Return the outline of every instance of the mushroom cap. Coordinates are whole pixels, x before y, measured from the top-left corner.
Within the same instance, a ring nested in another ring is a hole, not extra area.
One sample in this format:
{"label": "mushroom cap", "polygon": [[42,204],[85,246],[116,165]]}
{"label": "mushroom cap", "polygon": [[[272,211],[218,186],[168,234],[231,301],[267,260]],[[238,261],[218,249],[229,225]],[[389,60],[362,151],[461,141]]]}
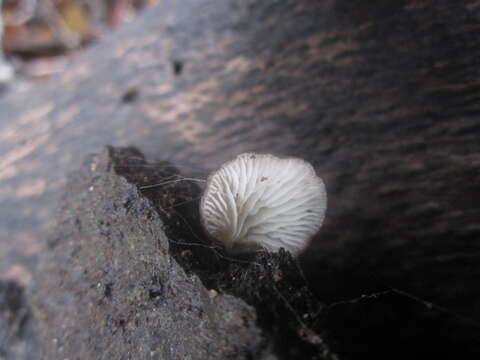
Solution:
{"label": "mushroom cap", "polygon": [[227,251],[233,253],[263,249],[270,251],[277,251],[282,247],[297,256],[308,244],[313,235],[317,233],[323,221],[327,203],[327,196],[323,181],[317,176],[313,167],[304,160],[296,158],[280,158],[267,154],[244,153],[223,165],[208,177],[206,188],[201,200],[200,213],[205,230],[214,239],[223,243]]}

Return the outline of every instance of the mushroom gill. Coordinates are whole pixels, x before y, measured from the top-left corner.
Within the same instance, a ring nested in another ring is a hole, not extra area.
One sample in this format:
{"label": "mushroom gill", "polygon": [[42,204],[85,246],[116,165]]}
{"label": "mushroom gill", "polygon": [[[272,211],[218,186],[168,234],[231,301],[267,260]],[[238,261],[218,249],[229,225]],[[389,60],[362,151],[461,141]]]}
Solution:
{"label": "mushroom gill", "polygon": [[320,229],[326,211],[327,199],[324,183],[316,174],[314,168],[304,160],[296,158],[280,158],[267,154],[244,153],[223,165],[209,176],[200,206],[202,222],[209,236],[223,244],[228,252],[235,253],[260,249],[277,252],[282,247],[297,256],[308,244],[313,235]]}

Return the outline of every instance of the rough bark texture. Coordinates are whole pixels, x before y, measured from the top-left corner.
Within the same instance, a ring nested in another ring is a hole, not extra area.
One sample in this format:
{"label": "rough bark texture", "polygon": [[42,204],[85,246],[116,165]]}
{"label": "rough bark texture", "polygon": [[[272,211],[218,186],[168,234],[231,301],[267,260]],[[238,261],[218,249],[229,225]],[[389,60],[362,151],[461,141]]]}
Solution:
{"label": "rough bark texture", "polygon": [[319,1],[261,1],[165,0],[137,21],[115,33],[80,56],[67,73],[41,87],[4,97],[0,102],[0,182],[0,237],[0,272],[5,277],[28,280],[68,171],[74,169],[85,154],[107,144],[135,144],[152,159],[168,158],[186,174],[198,168],[200,174],[243,151],[259,151],[298,156],[312,162],[327,184],[329,208],[322,232],[302,259],[306,274],[319,297],[327,302],[394,287],[418,296],[479,322],[480,316],[480,287],[478,202],[480,198],[480,148],[479,135],[480,45],[480,4],[473,0],[372,2],[343,0]]}
{"label": "rough bark texture", "polygon": [[235,297],[223,294],[209,294],[196,275],[186,273],[170,255],[168,239],[164,232],[164,225],[155,209],[136,187],[117,173],[116,165],[108,150],[97,156],[91,158],[80,171],[74,173],[58,216],[58,226],[50,240],[47,255],[41,263],[31,296],[42,348],[41,359],[249,359],[259,357],[263,338],[256,324],[256,315],[254,309]]}
{"label": "rough bark texture", "polygon": [[[90,157],[81,170],[75,173],[67,185],[67,192],[57,217],[58,221],[30,291],[30,299],[34,312],[36,337],[42,351],[32,352],[37,344],[19,333],[5,339],[8,348],[16,349],[14,340],[21,340],[30,358],[57,359],[287,359],[349,360],[358,358],[383,359],[404,359],[411,355],[451,359],[480,357],[480,327],[472,321],[397,290],[384,292],[326,306],[318,301],[295,260],[287,252],[247,254],[241,258],[230,258],[195,228],[198,223],[198,188],[188,183],[175,181],[179,173],[166,163],[152,168],[135,149],[109,148],[99,155]],[[32,322],[27,318],[21,328],[32,332]],[[11,291],[10,300],[22,291]],[[20,308],[28,310],[28,306],[22,302]],[[401,342],[402,348],[391,352]],[[15,317],[24,321],[22,313]],[[10,354],[8,359],[20,358]],[[155,187],[145,185],[157,182]],[[8,321],[6,325],[20,322]]]}

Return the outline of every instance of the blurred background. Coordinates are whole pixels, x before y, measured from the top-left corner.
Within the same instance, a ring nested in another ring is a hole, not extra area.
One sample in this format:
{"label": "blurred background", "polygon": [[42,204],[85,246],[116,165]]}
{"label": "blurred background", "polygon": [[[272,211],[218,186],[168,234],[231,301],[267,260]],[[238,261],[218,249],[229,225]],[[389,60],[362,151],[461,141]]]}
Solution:
{"label": "blurred background", "polygon": [[6,89],[19,89],[26,86],[31,81],[42,81],[56,73],[67,71],[67,60],[79,51],[121,24],[130,21],[135,18],[140,11],[146,7],[154,5],[160,0],[0,0],[1,9],[0,18],[0,84],[3,93]]}

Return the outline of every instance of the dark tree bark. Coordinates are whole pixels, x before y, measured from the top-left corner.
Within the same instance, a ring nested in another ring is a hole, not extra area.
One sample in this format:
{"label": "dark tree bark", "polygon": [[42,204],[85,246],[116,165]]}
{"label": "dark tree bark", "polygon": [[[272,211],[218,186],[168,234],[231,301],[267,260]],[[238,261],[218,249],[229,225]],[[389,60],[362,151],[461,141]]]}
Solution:
{"label": "dark tree bark", "polygon": [[63,76],[25,92],[10,94],[0,102],[1,234],[0,273],[27,278],[50,221],[67,172],[77,167],[81,158],[107,144],[135,144],[152,159],[162,156],[190,174],[194,168],[211,169],[238,153],[248,150],[298,156],[312,162],[327,184],[329,205],[325,226],[303,258],[308,276],[325,301],[390,287],[408,291],[473,318],[480,319],[478,281],[480,277],[478,203],[480,199],[479,109],[480,7],[476,1],[401,1],[395,2],[333,1],[165,1],[129,26],[118,31],[80,56]]}

